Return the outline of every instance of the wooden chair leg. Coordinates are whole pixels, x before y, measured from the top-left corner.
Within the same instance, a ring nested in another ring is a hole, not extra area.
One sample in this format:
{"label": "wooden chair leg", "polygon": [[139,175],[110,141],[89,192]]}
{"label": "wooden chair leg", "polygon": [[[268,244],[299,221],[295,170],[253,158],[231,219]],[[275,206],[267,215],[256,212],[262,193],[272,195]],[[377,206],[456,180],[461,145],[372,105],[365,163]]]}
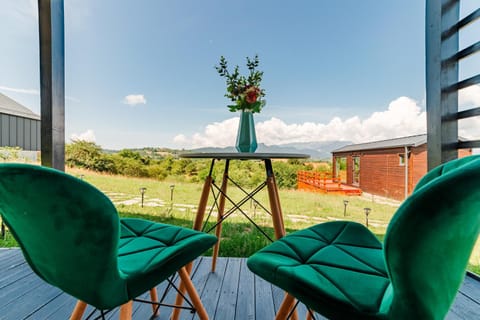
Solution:
{"label": "wooden chair leg", "polygon": [[309,309],[307,309],[307,316],[306,320],[313,320],[313,319],[312,315],[313,311]]}
{"label": "wooden chair leg", "polygon": [[208,320],[209,318],[207,313],[194,286],[187,271],[185,267],[182,267],[178,272],[182,281],[183,284],[196,310],[199,319],[204,320]]}
{"label": "wooden chair leg", "polygon": [[70,317],[70,320],[81,320],[82,317],[86,309],[87,305],[86,303],[80,300],[78,300],[74,309]]}
{"label": "wooden chair leg", "polygon": [[[152,302],[158,302],[158,296],[156,287],[155,287],[151,289],[150,290],[150,297]],[[157,316],[158,314],[158,312],[157,305],[153,304],[152,305],[153,316]]]}
{"label": "wooden chair leg", "polygon": [[[184,300],[182,295],[185,294],[185,286],[182,280],[180,283],[178,290],[183,294],[177,293],[177,294],[175,302],[175,305],[180,306],[183,304],[183,300]],[[176,308],[175,307],[172,313],[171,320],[178,320],[181,310],[182,309]],[[192,262],[183,267],[183,269],[184,267],[189,275],[193,267],[193,263]]]}
{"label": "wooden chair leg", "polygon": [[[294,306],[295,302],[295,298],[291,295],[287,293],[286,293],[283,301],[276,315],[275,320],[282,320],[287,319],[287,317],[291,311]],[[293,319],[297,319],[298,317],[295,311],[292,317]]]}
{"label": "wooden chair leg", "polygon": [[120,311],[119,320],[131,320],[132,318],[132,309],[133,301],[130,301],[124,304],[120,307]]}
{"label": "wooden chair leg", "polygon": [[297,310],[294,310],[291,317],[292,320],[297,320],[299,319],[298,315]]}

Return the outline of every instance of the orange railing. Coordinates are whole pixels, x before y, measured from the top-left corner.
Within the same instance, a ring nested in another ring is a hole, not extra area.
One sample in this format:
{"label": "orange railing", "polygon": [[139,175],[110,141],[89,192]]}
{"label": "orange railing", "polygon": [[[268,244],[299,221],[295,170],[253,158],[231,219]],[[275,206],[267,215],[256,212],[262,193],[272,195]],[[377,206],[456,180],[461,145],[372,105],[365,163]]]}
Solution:
{"label": "orange railing", "polygon": [[300,190],[327,193],[352,194],[352,195],[361,194],[361,190],[357,188],[343,185],[341,182],[340,178],[334,178],[331,174],[323,172],[307,171],[297,171],[297,189]]}

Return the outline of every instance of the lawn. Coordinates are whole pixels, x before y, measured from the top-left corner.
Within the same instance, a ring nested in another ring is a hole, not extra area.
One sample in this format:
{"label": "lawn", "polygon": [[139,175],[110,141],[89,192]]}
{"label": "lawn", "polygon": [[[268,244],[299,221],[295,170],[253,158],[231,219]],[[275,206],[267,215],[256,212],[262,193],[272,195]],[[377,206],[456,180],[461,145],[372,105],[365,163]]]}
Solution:
{"label": "lawn", "polygon": [[[166,181],[106,175],[75,169],[68,169],[67,172],[83,179],[94,185],[108,195],[115,204],[122,217],[140,217],[162,222],[191,227],[196,213],[196,209],[202,188],[202,184],[198,184],[167,180]],[[287,233],[307,227],[322,222],[346,219],[366,224],[365,208],[371,208],[368,218],[370,230],[382,240],[388,224],[397,207],[395,205],[378,203],[375,199],[363,197],[351,197],[335,195],[328,195],[292,190],[280,190],[280,196],[285,225]],[[235,213],[223,223],[222,239],[219,256],[247,257],[270,242],[250,223],[241,214]],[[242,208],[272,239],[274,234],[270,217],[259,205],[252,201],[248,201]],[[480,273],[480,242],[479,240],[470,261],[469,270]],[[236,200],[241,199],[243,193],[229,184],[229,195]],[[261,191],[255,199],[268,207],[268,200],[266,191]],[[8,234],[6,240],[0,240],[0,247],[5,246],[9,247],[17,245]],[[140,188],[145,188],[143,208],[141,204],[141,195]],[[215,218],[215,210],[206,227],[209,228]],[[206,212],[213,204],[212,196]],[[348,201],[345,213],[344,199]],[[232,206],[227,202],[226,211]]]}

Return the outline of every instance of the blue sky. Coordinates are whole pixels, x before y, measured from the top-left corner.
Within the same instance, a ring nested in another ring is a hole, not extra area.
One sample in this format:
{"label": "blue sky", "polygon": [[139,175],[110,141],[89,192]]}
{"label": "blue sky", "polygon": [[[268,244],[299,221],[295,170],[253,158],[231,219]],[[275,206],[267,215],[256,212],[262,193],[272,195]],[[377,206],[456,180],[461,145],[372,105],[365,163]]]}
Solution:
{"label": "blue sky", "polygon": [[[251,0],[241,1],[211,0],[116,0],[65,0],[66,86],[66,139],[77,138],[90,139],[105,148],[120,148],[152,146],[181,148],[234,145],[238,114],[228,112],[224,81],[213,68],[223,54],[231,65],[244,66],[246,56],[259,55],[267,104],[260,114],[255,115],[258,141],[269,144],[331,140],[363,142],[425,132],[425,84],[424,41],[425,1],[414,0],[380,1],[376,0],[306,1]],[[38,21],[36,0],[0,0],[0,91],[35,111],[39,112]],[[462,98],[462,106],[480,105],[480,86],[468,90]],[[461,47],[478,40],[479,23],[462,35]],[[468,76],[471,70],[480,71],[480,58],[461,66],[461,75]],[[480,126],[472,122],[463,129],[463,135],[477,135],[473,128]],[[475,0],[464,0],[463,13],[479,5]]]}

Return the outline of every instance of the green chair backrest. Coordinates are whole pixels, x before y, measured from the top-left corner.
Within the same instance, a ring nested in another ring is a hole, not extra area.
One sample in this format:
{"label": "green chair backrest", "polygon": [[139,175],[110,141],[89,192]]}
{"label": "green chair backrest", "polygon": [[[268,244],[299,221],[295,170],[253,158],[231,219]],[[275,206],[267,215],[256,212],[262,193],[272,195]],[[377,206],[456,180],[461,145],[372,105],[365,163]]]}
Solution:
{"label": "green chair backrest", "polygon": [[101,192],[86,182],[56,170],[33,165],[19,164],[0,164],[0,213],[21,247],[26,259],[34,271],[47,282],[78,298],[92,302],[106,293],[101,290],[123,290],[117,265],[117,249],[119,238],[119,220],[117,212],[110,200]]}
{"label": "green chair backrest", "polygon": [[432,170],[420,181],[411,196],[405,200],[392,219],[387,230],[384,246],[386,264],[391,281],[391,289],[384,299],[391,301],[390,316],[394,319],[443,319],[447,313],[463,280],[470,255],[478,238],[480,227],[480,156],[476,155],[448,162]]}

